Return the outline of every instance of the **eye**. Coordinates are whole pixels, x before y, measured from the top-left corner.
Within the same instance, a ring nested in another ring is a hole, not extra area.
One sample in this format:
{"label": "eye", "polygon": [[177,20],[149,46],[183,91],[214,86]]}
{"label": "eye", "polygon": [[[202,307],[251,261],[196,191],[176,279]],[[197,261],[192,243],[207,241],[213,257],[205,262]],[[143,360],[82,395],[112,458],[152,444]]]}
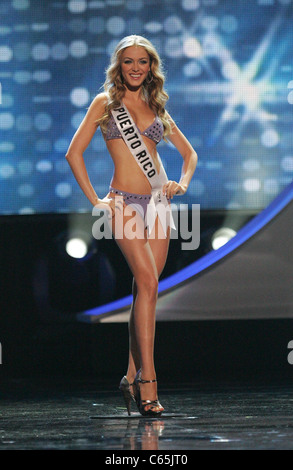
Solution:
{"label": "eye", "polygon": [[125,64],[130,64],[131,62],[131,60],[129,59],[127,59],[125,60],[124,61]]}
{"label": "eye", "polygon": [[147,64],[149,62],[145,59],[142,59],[140,62],[143,64]]}

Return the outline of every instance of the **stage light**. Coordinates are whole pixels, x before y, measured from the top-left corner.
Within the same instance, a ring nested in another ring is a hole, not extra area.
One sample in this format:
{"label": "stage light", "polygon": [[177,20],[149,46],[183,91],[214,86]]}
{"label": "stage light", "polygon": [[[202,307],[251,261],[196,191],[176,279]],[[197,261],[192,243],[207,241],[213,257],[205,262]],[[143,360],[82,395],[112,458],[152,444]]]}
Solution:
{"label": "stage light", "polygon": [[76,313],[114,300],[116,289],[115,273],[106,254],[100,250],[88,227],[91,226],[91,219],[80,214],[79,221],[76,213],[73,220],[68,220],[68,226],[53,237],[46,247],[46,252],[40,255],[35,275],[36,289],[36,295],[42,317],[51,321],[62,320],[62,318],[72,318]]}
{"label": "stage light", "polygon": [[58,251],[58,259],[70,264],[75,265],[76,263],[80,264],[79,261],[83,262],[89,260],[96,252],[94,240],[91,233],[77,227],[73,228],[69,228],[61,233],[56,237],[54,241],[54,245]]}
{"label": "stage light", "polygon": [[226,244],[229,240],[233,238],[236,234],[235,230],[232,229],[227,227],[222,227],[213,234],[211,242],[212,246],[213,249],[216,250]]}
{"label": "stage light", "polygon": [[65,246],[66,251],[69,256],[80,259],[85,257],[88,252],[88,246],[84,239],[78,238],[73,238],[68,240]]}

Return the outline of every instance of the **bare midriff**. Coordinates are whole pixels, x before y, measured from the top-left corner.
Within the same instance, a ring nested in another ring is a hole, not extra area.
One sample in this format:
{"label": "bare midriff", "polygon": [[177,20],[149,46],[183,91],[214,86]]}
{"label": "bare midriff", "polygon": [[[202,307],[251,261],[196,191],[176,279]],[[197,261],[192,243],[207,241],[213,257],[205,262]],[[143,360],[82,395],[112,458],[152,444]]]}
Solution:
{"label": "bare midriff", "polygon": [[[138,194],[151,194],[151,187],[148,180],[139,167],[123,140],[124,139],[113,139],[106,142],[107,147],[114,164],[114,173],[111,182],[111,186],[121,190],[121,191],[125,191]],[[159,164],[156,147],[156,144],[146,137],[143,139],[152,157],[157,170],[159,173]]]}

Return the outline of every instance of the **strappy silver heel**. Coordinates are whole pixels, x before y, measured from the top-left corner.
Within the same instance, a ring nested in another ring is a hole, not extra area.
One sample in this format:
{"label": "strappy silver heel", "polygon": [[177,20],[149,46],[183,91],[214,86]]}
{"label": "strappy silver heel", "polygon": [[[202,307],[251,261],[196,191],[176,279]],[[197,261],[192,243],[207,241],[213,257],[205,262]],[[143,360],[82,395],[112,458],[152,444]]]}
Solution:
{"label": "strappy silver heel", "polygon": [[137,402],[136,401],[134,394],[131,392],[130,387],[130,386],[134,385],[134,383],[130,384],[126,376],[124,376],[121,380],[120,382],[119,389],[122,392],[125,403],[129,417],[131,414],[131,402],[133,401]]}
{"label": "strappy silver heel", "polygon": [[[154,400],[143,400],[141,399],[140,388],[140,384],[152,383],[157,382],[157,379],[149,380],[145,380],[141,378],[141,372],[139,371],[136,376],[134,382],[135,388],[136,386],[136,391],[135,398],[138,409],[142,416],[157,417],[161,416],[161,415],[164,410],[164,409],[160,403],[158,399]],[[154,409],[159,407],[160,407],[162,408],[161,412]],[[148,411],[144,408],[149,407]]]}

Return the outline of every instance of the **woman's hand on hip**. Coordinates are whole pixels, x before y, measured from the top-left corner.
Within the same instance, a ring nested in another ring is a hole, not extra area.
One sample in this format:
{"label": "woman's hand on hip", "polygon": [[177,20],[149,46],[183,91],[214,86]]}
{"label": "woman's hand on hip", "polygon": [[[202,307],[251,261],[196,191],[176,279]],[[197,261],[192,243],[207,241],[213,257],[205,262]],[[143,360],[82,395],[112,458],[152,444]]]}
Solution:
{"label": "woman's hand on hip", "polygon": [[181,195],[185,194],[186,190],[187,190],[187,186],[176,182],[177,181],[169,180],[163,187],[163,194],[165,194],[167,198],[171,199],[176,195]]}

